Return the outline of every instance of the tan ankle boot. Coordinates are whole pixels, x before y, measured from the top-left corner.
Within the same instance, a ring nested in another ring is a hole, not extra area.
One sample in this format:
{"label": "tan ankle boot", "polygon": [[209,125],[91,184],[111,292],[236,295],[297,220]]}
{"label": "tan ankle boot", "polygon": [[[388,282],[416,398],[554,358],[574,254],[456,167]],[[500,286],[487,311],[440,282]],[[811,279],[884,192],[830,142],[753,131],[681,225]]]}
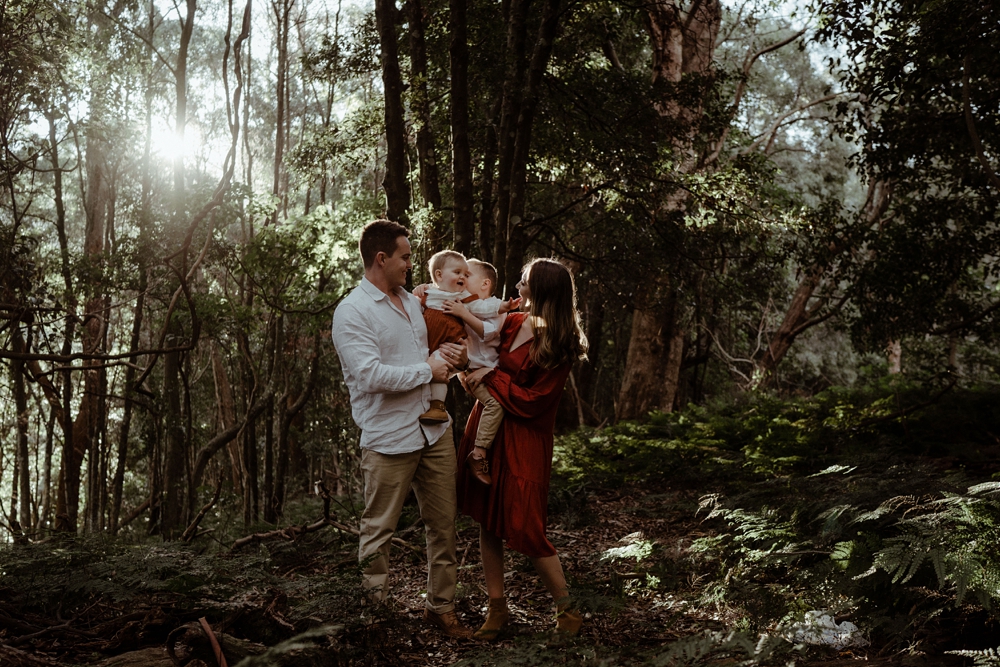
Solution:
{"label": "tan ankle boot", "polygon": [[509,621],[509,613],[505,597],[500,598],[490,598],[488,611],[486,620],[480,629],[473,634],[474,638],[487,641],[492,641],[496,640]]}
{"label": "tan ankle boot", "polygon": [[558,635],[569,636],[577,636],[582,625],[583,619],[581,614],[567,598],[565,601],[561,600],[557,605],[556,625],[555,631]]}

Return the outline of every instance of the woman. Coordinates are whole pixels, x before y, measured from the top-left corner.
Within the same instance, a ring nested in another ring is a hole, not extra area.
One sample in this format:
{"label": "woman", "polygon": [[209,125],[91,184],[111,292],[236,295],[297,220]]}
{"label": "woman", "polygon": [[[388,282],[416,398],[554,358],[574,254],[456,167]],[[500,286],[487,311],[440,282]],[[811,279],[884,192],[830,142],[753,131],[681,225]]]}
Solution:
{"label": "woman", "polygon": [[[545,534],[555,418],[563,388],[573,362],[586,356],[587,342],[579,323],[573,279],[567,268],[552,260],[538,258],[526,266],[518,286],[522,313],[510,313],[501,331],[499,363],[495,369],[480,369],[467,375],[463,382],[470,391],[482,382],[507,412],[486,460],[494,482],[488,487],[478,482],[466,465],[458,470],[458,509],[479,522],[481,555],[489,600],[488,618],[474,636],[488,640],[496,639],[509,619],[504,592],[503,549],[506,545],[530,558],[557,606],[556,631],[576,635],[583,620],[571,601],[559,557]],[[482,407],[478,402],[469,418],[459,451],[459,461],[464,461],[473,448]]]}

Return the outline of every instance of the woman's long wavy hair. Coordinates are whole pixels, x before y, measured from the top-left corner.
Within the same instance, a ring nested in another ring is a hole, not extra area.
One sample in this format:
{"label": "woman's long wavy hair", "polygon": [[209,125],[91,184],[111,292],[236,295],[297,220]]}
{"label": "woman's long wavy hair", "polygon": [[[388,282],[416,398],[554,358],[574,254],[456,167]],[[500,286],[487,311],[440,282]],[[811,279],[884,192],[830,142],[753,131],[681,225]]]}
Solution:
{"label": "woman's long wavy hair", "polygon": [[529,316],[534,337],[529,350],[532,361],[543,368],[552,368],[587,357],[588,342],[580,324],[574,281],[568,268],[551,259],[538,258],[528,263],[524,268],[530,293],[529,304]]}

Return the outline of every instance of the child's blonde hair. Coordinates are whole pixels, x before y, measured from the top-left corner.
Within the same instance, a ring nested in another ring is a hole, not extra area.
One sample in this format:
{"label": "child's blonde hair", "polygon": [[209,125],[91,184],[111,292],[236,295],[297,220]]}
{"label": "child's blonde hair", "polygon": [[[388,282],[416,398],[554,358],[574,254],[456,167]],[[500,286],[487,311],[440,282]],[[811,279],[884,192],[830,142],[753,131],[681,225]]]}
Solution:
{"label": "child's blonde hair", "polygon": [[462,253],[452,250],[443,250],[432,255],[428,262],[428,268],[431,281],[435,282],[435,272],[439,270],[443,270],[444,266],[451,260],[457,260],[462,262],[466,262],[466,258]]}

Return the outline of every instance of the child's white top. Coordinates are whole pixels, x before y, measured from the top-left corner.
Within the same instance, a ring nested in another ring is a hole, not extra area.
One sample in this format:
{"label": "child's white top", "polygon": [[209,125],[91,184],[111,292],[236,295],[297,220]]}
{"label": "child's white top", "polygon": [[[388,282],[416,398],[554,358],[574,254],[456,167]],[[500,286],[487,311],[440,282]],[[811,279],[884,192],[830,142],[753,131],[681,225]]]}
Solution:
{"label": "child's white top", "polygon": [[484,327],[484,336],[481,340],[470,327],[466,326],[469,364],[469,369],[486,368],[494,368],[498,362],[499,334],[507,314],[496,313],[503,300],[496,297],[488,297],[490,298],[477,300],[465,305],[479,304],[482,308],[488,306],[494,314],[490,317],[480,317]]}
{"label": "child's white top", "polygon": [[[432,286],[427,288],[425,292],[426,298],[424,302],[424,307],[442,311],[444,302],[450,300],[461,301],[471,296],[471,293],[466,290],[459,292],[448,292]],[[494,318],[498,315],[498,311],[501,301],[494,296],[487,299],[477,299],[464,304],[473,315],[484,321],[488,318]]]}

